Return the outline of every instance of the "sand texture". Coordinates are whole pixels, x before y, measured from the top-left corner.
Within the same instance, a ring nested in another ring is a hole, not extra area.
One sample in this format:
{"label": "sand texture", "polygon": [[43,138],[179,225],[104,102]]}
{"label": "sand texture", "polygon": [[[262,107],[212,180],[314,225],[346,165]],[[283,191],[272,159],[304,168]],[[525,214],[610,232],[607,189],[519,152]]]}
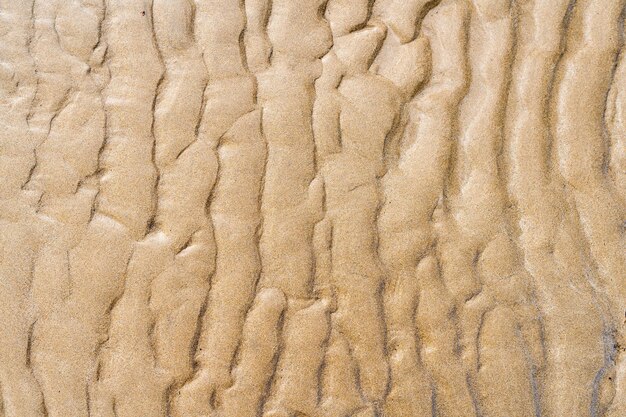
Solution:
{"label": "sand texture", "polygon": [[626,55],[624,27],[626,0],[0,0],[0,417],[626,417]]}

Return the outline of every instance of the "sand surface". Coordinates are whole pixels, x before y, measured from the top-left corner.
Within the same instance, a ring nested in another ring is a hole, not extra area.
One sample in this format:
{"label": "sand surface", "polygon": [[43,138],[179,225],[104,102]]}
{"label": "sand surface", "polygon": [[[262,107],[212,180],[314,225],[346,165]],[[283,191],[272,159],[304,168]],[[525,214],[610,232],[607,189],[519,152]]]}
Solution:
{"label": "sand surface", "polygon": [[624,45],[625,0],[0,0],[0,417],[626,417],[626,49]]}

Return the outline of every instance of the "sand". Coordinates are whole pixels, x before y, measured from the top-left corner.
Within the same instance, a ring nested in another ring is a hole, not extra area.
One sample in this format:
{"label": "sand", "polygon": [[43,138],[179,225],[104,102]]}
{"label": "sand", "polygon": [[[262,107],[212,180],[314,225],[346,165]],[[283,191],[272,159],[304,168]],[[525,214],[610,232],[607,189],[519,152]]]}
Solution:
{"label": "sand", "polygon": [[624,0],[5,0],[0,5],[0,417],[626,417],[626,57]]}

